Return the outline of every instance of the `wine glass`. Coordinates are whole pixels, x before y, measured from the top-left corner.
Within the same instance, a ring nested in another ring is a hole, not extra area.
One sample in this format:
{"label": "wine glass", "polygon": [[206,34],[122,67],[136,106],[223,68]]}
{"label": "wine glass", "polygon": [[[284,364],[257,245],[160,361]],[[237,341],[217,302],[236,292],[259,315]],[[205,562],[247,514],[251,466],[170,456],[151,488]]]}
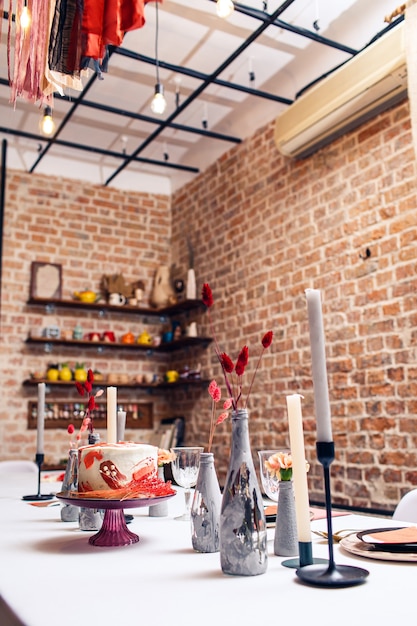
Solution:
{"label": "wine glass", "polygon": [[184,487],[185,505],[185,511],[181,516],[174,518],[177,520],[186,521],[190,521],[191,497],[191,489],[196,483],[200,465],[200,455],[204,448],[202,447],[175,447],[171,449],[176,455],[175,460],[171,462],[173,477],[178,485]]}
{"label": "wine glass", "polygon": [[266,462],[269,457],[281,451],[278,450],[260,450],[258,452],[260,467],[260,474],[262,486],[264,491],[268,498],[275,502],[279,501],[278,500],[279,486],[279,478],[269,472],[266,466]]}

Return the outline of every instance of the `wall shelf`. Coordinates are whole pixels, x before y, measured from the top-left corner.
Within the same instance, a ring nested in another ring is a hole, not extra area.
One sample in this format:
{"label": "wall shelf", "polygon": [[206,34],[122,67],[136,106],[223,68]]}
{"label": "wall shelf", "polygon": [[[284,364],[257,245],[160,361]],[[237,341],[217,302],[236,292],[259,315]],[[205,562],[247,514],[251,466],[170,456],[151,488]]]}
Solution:
{"label": "wall shelf", "polygon": [[70,340],[57,338],[37,337],[30,336],[24,341],[28,344],[45,346],[49,352],[55,346],[80,347],[88,349],[95,349],[100,352],[107,350],[127,350],[142,351],[150,353],[166,353],[191,347],[201,346],[206,347],[211,343],[212,339],[207,337],[183,337],[172,342],[162,343],[158,346],[146,344],[98,341],[78,340]]}
{"label": "wall shelf", "polygon": [[146,316],[151,317],[168,318],[194,311],[205,310],[206,308],[203,302],[198,299],[184,300],[170,306],[158,309],[153,309],[149,307],[144,307],[125,305],[120,306],[110,305],[104,302],[84,303],[78,300],[49,299],[43,298],[31,298],[27,301],[27,305],[34,306],[42,306],[48,309],[61,308],[68,308],[89,311],[96,311],[100,313],[108,312],[126,314]]}
{"label": "wall shelf", "polygon": [[[95,388],[106,387],[116,385],[118,389],[132,389],[155,390],[161,389],[168,390],[173,390],[179,388],[183,388],[188,386],[193,387],[207,386],[211,381],[204,379],[184,378],[172,383],[165,382],[153,383],[137,383],[133,382],[129,383],[115,383],[104,381],[98,381],[94,383]],[[36,386],[40,383],[45,383],[47,386],[57,388],[72,388],[76,393],[75,381],[50,381],[46,378],[38,379],[32,378],[24,380],[22,384],[26,387],[32,387]]]}

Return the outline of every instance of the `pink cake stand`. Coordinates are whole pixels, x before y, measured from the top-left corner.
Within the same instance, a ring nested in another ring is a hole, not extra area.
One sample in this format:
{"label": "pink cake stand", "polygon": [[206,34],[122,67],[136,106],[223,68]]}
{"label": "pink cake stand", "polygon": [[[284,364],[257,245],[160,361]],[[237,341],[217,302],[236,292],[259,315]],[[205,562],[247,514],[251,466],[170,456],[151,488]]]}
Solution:
{"label": "pink cake stand", "polygon": [[104,509],[105,511],[103,522],[100,530],[94,535],[89,538],[89,544],[100,547],[116,547],[128,545],[135,543],[139,541],[139,536],[131,531],[127,528],[124,516],[124,509],[131,508],[145,507],[168,500],[176,494],[146,498],[140,498],[121,500],[111,500],[107,499],[78,497],[76,492],[60,492],[55,495],[58,499],[65,503],[87,508]]}

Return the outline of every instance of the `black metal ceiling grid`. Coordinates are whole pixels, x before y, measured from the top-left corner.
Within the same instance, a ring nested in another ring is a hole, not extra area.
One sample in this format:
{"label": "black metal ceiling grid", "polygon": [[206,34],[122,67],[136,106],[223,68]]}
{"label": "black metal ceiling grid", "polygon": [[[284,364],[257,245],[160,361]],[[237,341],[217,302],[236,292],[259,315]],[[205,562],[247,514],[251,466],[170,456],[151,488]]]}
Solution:
{"label": "black metal ceiling grid", "polygon": [[[205,129],[176,123],[175,119],[212,84],[243,92],[252,96],[271,100],[287,105],[292,104],[292,100],[270,93],[220,79],[220,74],[252,44],[271,25],[354,56],[361,51],[323,37],[315,32],[282,21],[278,18],[296,0],[286,0],[271,15],[236,2],[234,4],[236,11],[262,22],[241,45],[210,75],[139,54],[122,47],[111,48],[110,59],[115,54],[142,62],[160,67],[201,81],[199,86],[164,120],[87,100],[86,96],[97,79],[97,75],[92,75],[79,97],[54,96],[72,103],[71,107],[60,124],[53,137],[47,139],[43,136],[21,131],[17,131],[0,126],[0,132],[30,139],[47,144],[40,151],[29,171],[33,172],[53,145],[86,151],[116,158],[123,161],[107,179],[104,184],[107,185],[132,162],[139,162],[157,166],[198,173],[198,168],[166,161],[146,158],[138,156],[167,128],[201,135],[216,140],[240,144],[242,138],[226,135]],[[156,127],[138,147],[128,155],[124,152],[118,152],[58,139],[61,133],[71,120],[80,105],[152,124]],[[398,20],[376,35],[374,39],[381,35],[403,18],[402,15]],[[0,78],[0,85],[8,85],[8,79]],[[4,13],[5,19],[9,15]],[[213,3],[217,0],[208,0]]]}

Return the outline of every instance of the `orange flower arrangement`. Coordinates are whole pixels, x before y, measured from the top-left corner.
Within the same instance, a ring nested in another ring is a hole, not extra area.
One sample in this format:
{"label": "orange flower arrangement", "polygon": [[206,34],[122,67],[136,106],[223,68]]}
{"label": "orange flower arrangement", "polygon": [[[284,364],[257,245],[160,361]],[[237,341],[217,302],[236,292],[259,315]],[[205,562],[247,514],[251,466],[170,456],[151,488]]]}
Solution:
{"label": "orange flower arrangement", "polygon": [[272,455],[265,461],[265,466],[270,475],[280,480],[287,481],[291,480],[292,476],[292,459],[291,455],[285,452],[279,452]]}
{"label": "orange flower arrangement", "polygon": [[175,460],[176,456],[174,452],[166,450],[166,449],[159,448],[158,451],[157,463],[158,467],[162,467],[162,466],[171,462]]}
{"label": "orange flower arrangement", "polygon": [[[233,409],[236,411],[242,396],[243,376],[249,360],[249,350],[247,346],[243,346],[239,353],[235,364],[228,354],[220,350],[213,328],[212,321],[210,315],[210,309],[214,303],[212,291],[209,285],[205,283],[202,289],[202,300],[208,310],[209,321],[214,339],[215,343],[215,350],[222,369],[225,382]],[[250,383],[248,392],[243,403],[243,408],[246,408],[252,388],[264,351],[271,345],[273,337],[273,331],[269,330],[261,339],[262,349],[259,355],[255,370]]]}

